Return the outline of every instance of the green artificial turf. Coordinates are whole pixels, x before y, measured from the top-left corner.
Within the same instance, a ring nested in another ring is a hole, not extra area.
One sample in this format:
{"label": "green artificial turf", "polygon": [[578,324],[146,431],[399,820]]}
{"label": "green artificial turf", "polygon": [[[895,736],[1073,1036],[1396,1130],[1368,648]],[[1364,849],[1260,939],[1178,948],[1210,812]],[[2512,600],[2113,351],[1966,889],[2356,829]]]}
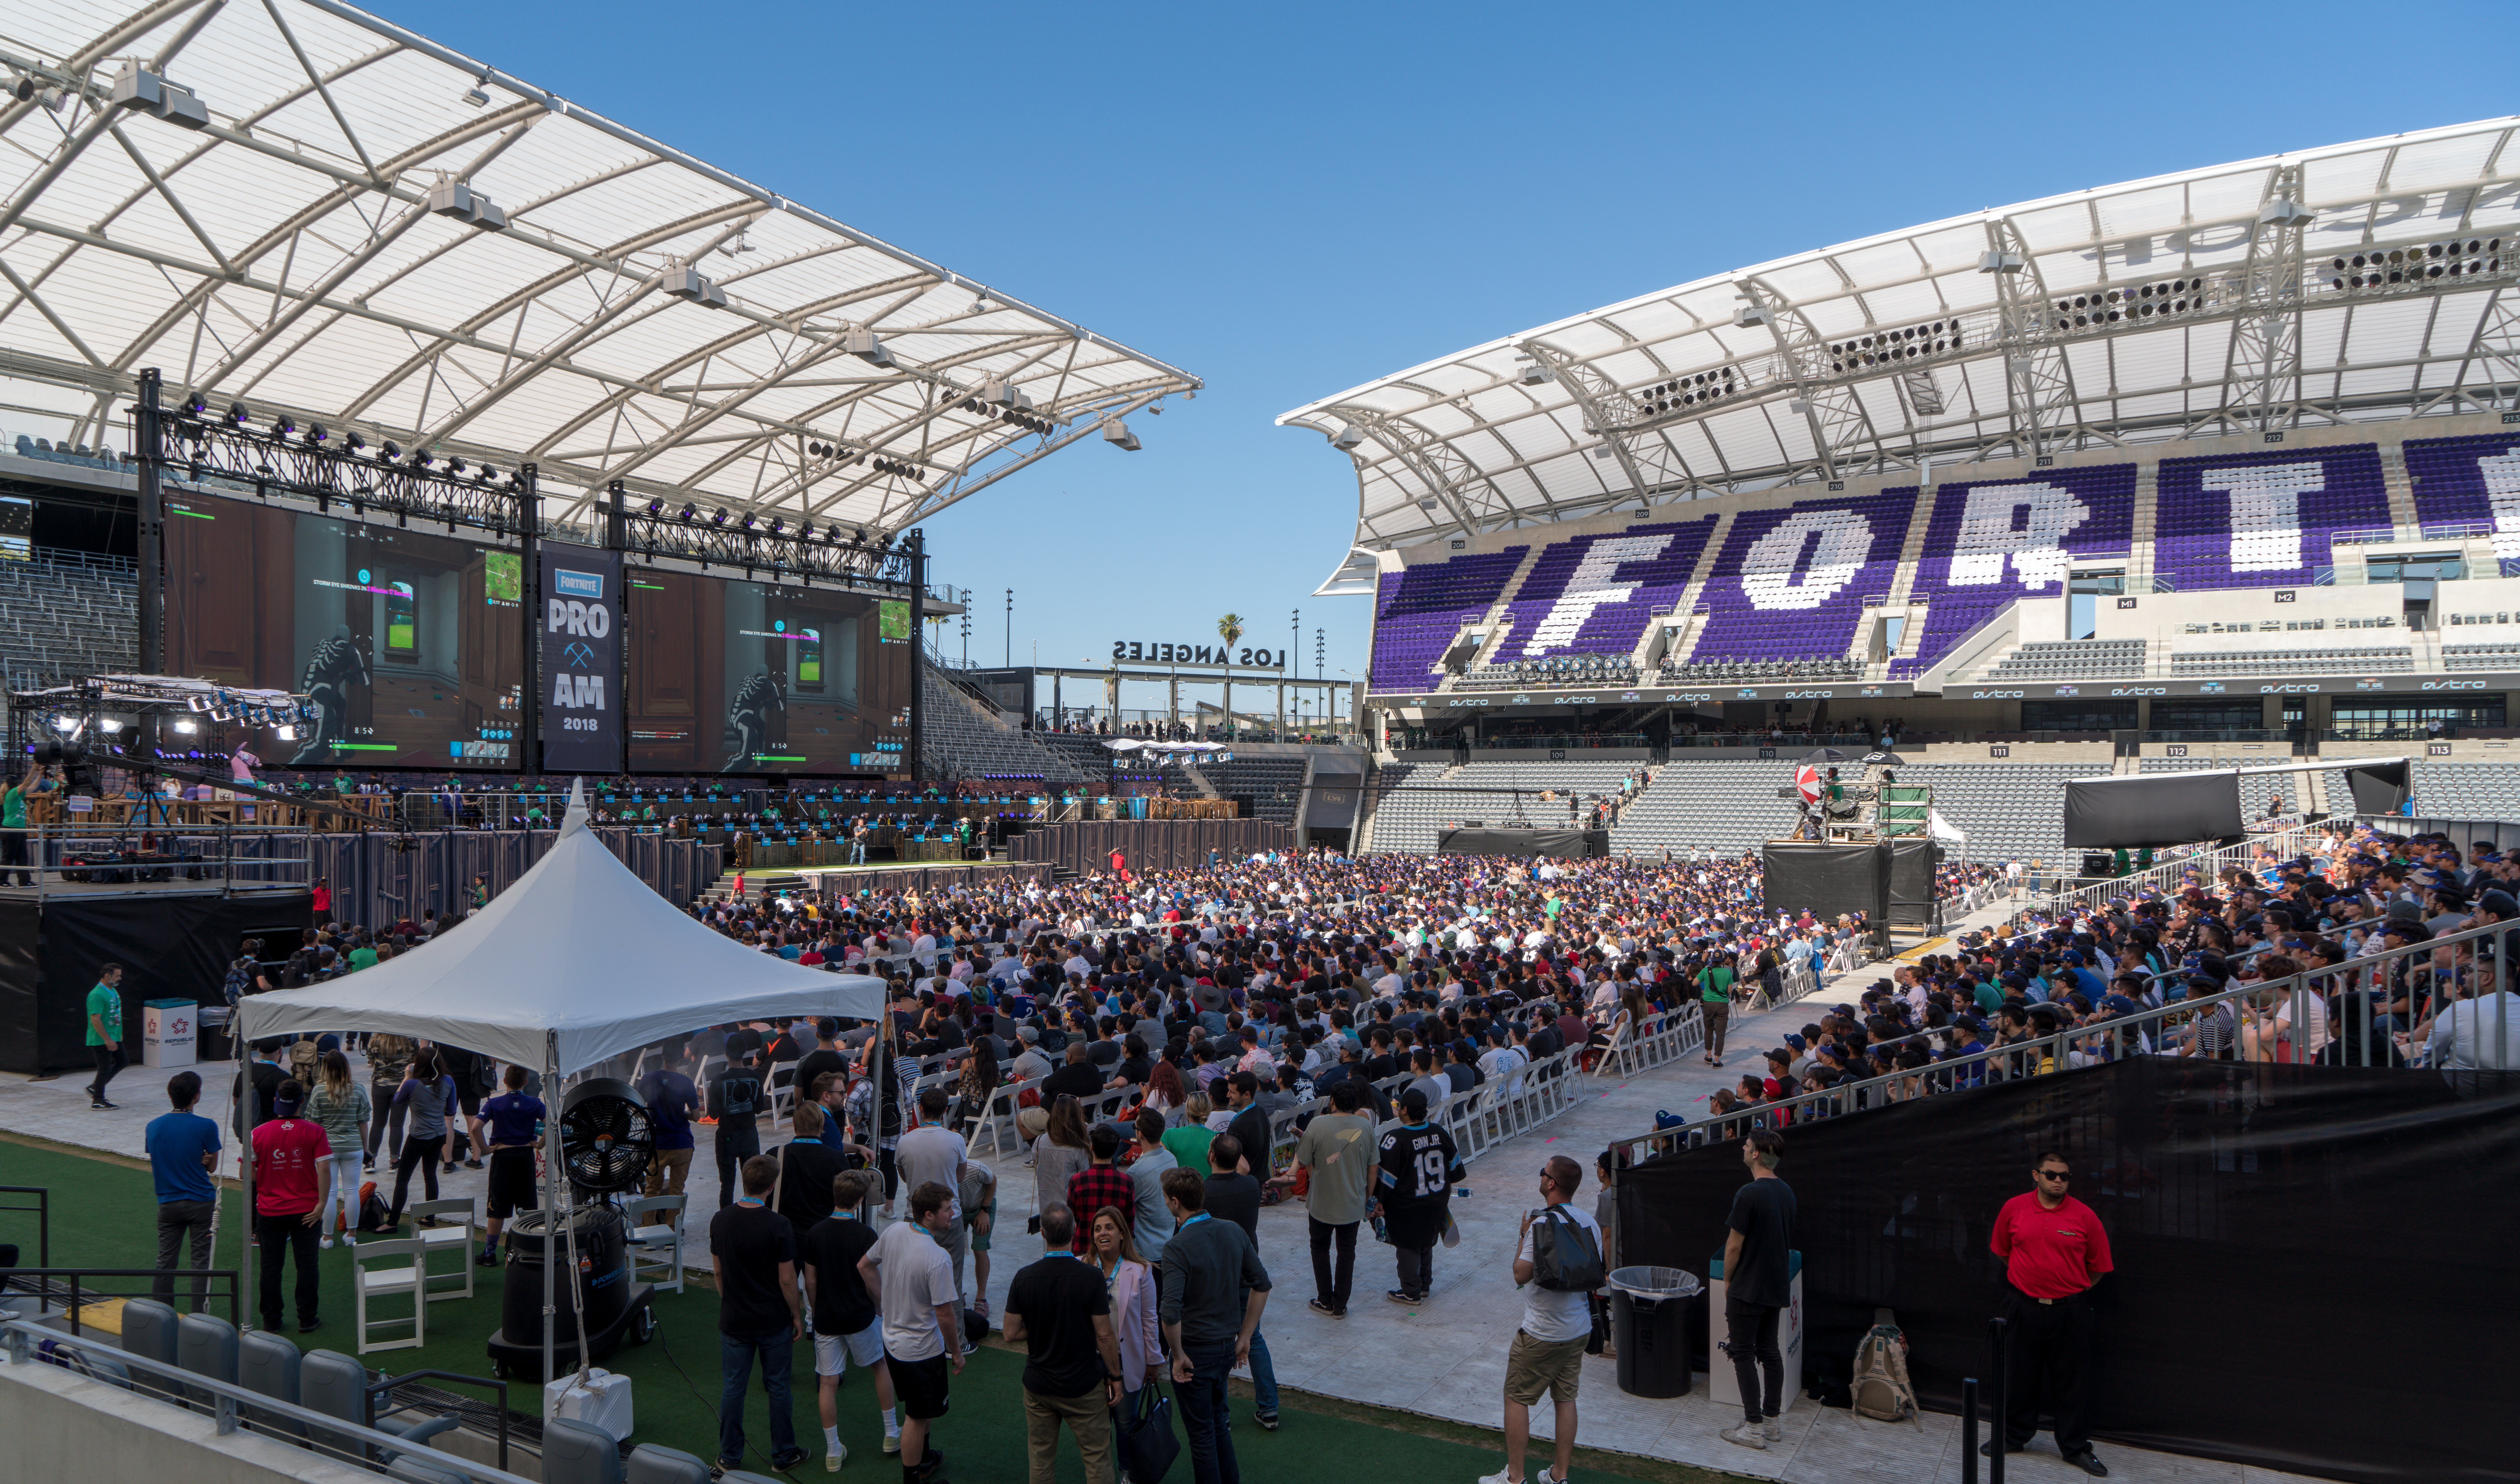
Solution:
{"label": "green artificial turf", "polygon": [[[1247,1386],[1238,1382],[1234,1440],[1242,1476],[1256,1482],[1314,1478],[1327,1468],[1346,1477],[1470,1482],[1502,1464],[1502,1433],[1409,1414],[1285,1392],[1279,1433],[1263,1433],[1250,1419]],[[0,1185],[49,1188],[52,1266],[150,1267],[156,1260],[156,1203],[150,1175],[132,1161],[13,1140],[0,1141]],[[710,1460],[717,1453],[717,1294],[702,1281],[680,1294],[655,1294],[658,1334],[648,1346],[619,1348],[600,1364],[633,1378],[635,1442],[655,1443]],[[993,1341],[972,1357],[953,1386],[953,1407],[933,1432],[958,1484],[1011,1484],[1027,1476],[1020,1382],[1023,1356]],[[499,1325],[499,1271],[480,1269],[474,1298],[432,1302],[427,1345],[358,1357],[371,1368],[393,1375],[426,1369],[490,1376],[485,1341]],[[872,1382],[854,1370],[839,1392],[838,1423],[850,1459],[840,1478],[892,1478],[896,1460],[880,1453],[881,1430]],[[323,1328],[298,1337],[293,1311],[285,1314],[288,1335],[305,1347],[356,1354],[348,1253],[320,1251]],[[1733,1477],[1668,1462],[1579,1450],[1574,1479],[1640,1479],[1661,1484],[1716,1484]],[[796,1348],[794,1417],[799,1443],[812,1457],[792,1477],[821,1478],[823,1446],[814,1401],[811,1346]],[[745,1403],[746,1468],[766,1473],[771,1449],[766,1408],[756,1369]],[[239,1261],[241,1195],[224,1190],[216,1264],[229,1267]],[[18,1241],[24,1266],[36,1264],[33,1217],[0,1213],[0,1241]],[[1062,1438],[1058,1478],[1082,1484],[1083,1470],[1072,1440]],[[526,1415],[540,1412],[530,1383],[512,1383],[510,1407]],[[1189,1461],[1186,1450],[1166,1479],[1188,1481]],[[94,1288],[130,1292],[124,1282],[99,1282]],[[376,1306],[378,1312],[407,1313],[395,1299]],[[294,1287],[293,1267],[284,1276],[284,1292]]]}

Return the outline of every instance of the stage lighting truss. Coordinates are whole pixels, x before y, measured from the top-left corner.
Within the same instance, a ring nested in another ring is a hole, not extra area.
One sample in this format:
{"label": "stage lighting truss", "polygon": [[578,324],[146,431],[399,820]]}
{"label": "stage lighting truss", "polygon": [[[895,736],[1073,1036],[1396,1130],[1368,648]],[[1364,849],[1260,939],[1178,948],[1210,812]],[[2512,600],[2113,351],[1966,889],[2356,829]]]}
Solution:
{"label": "stage lighting truss", "polygon": [[140,744],[147,719],[165,721],[158,750],[160,760],[190,757],[205,724],[271,731],[282,741],[293,740],[299,727],[313,725],[317,712],[309,696],[284,691],[229,687],[198,678],[106,673],[52,687],[8,693],[10,742],[20,756],[43,741],[78,748],[85,761],[145,765],[146,760],[127,750]]}
{"label": "stage lighting truss", "polygon": [[[159,413],[159,455],[166,480],[216,489],[221,481],[248,486],[256,498],[292,497],[313,501],[320,511],[344,502],[358,515],[388,513],[403,526],[418,518],[510,535],[522,535],[534,478],[531,465],[510,470],[416,448],[407,454],[391,439],[371,446],[362,434],[310,423],[302,427],[286,414],[260,424],[246,403],[228,403],[223,413],[197,392],[183,396]],[[135,447],[146,441],[135,432]]]}
{"label": "stage lighting truss", "polygon": [[860,528],[851,537],[835,524],[818,528],[808,519],[788,528],[784,516],[761,517],[748,512],[737,518],[722,510],[704,518],[688,501],[675,511],[670,501],[651,501],[646,508],[623,511],[624,548],[629,554],[686,560],[703,567],[723,566],[741,569],[747,579],[792,580],[807,586],[820,582],[906,598],[917,580],[907,540],[888,542]]}

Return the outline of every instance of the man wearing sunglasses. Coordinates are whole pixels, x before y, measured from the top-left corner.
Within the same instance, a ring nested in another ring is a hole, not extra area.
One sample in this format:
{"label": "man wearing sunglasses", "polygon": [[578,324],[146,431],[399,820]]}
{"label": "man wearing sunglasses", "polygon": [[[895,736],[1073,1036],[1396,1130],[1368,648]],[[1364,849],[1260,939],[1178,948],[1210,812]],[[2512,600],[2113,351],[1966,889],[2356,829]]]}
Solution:
{"label": "man wearing sunglasses", "polygon": [[2006,1408],[2001,1439],[1990,1439],[1980,1451],[1991,1458],[1999,1444],[2007,1452],[2023,1452],[2036,1433],[2042,1407],[2055,1417],[2054,1435],[2063,1458],[2097,1478],[2109,1471],[2092,1451],[2088,1390],[2096,1329],[2088,1290],[2113,1267],[2107,1236],[2094,1211],[2069,1194],[2070,1163],[2060,1152],[2043,1151],[2034,1162],[2034,1189],[2005,1202],[1994,1223],[1990,1249],[2006,1264],[2007,1290],[1999,1309],[2010,1329]]}

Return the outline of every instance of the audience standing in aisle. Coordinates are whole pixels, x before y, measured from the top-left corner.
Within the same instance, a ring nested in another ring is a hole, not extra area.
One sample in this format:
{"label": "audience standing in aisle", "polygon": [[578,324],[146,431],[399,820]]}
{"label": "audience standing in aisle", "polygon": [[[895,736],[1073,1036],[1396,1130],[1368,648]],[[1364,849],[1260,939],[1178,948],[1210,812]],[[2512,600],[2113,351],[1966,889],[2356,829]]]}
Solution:
{"label": "audience standing in aisle", "polygon": [[1102,1271],[1074,1255],[1074,1217],[1065,1207],[1055,1205],[1040,1213],[1046,1255],[1014,1275],[1006,1299],[1005,1338],[1026,1344],[1027,1361],[1022,1376],[1029,1484],[1055,1484],[1057,1441],[1062,1423],[1075,1435],[1088,1484],[1111,1484],[1111,1413],[1121,1400],[1124,1370],[1115,1341],[1110,1293]]}
{"label": "audience standing in aisle", "polygon": [[721,1383],[717,1459],[721,1470],[741,1469],[744,1453],[743,1407],[753,1363],[759,1359],[773,1448],[770,1467],[775,1473],[794,1468],[808,1456],[796,1445],[790,1385],[794,1341],[802,1327],[794,1237],[788,1222],[765,1206],[777,1170],[774,1160],[757,1154],[743,1161],[741,1195],[713,1216],[708,1233],[720,1295]]}
{"label": "audience standing in aisle", "polygon": [[1726,1283],[1727,1337],[1722,1346],[1733,1365],[1746,1420],[1720,1433],[1724,1440],[1758,1450],[1782,1437],[1778,1418],[1784,1409],[1782,1357],[1778,1345],[1779,1316],[1791,1300],[1790,1268],[1796,1211],[1795,1194],[1776,1173],[1783,1151],[1782,1136],[1762,1128],[1745,1137],[1740,1151],[1752,1178],[1738,1190],[1728,1219],[1723,1277]]}
{"label": "audience standing in aisle", "polygon": [[1205,1212],[1207,1184],[1192,1171],[1177,1168],[1164,1176],[1164,1192],[1177,1223],[1162,1274],[1160,1316],[1187,1431],[1194,1484],[1238,1484],[1239,1476],[1231,1437],[1230,1372],[1247,1362],[1271,1284],[1269,1276],[1243,1228]]}
{"label": "audience standing in aisle", "polygon": [[[171,1110],[153,1119],[145,1130],[145,1145],[150,1160],[158,1204],[158,1268],[162,1271],[186,1266],[199,1273],[210,1269],[217,1191],[212,1180],[222,1144],[215,1121],[192,1112],[201,1092],[200,1074],[187,1069],[171,1076],[165,1086]],[[160,1277],[153,1282],[152,1294],[159,1303],[173,1303],[174,1280]],[[202,1311],[207,1280],[197,1277],[191,1282],[193,1312]]]}

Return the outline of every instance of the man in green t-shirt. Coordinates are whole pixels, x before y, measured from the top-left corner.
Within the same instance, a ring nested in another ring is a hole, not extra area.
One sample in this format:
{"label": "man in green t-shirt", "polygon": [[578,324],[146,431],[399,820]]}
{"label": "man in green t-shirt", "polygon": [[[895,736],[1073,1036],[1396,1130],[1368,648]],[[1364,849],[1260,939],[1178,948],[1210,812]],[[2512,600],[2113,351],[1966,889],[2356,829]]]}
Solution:
{"label": "man in green t-shirt", "polygon": [[[40,774],[39,766],[30,765],[23,779],[0,793],[0,864],[22,867],[27,866],[27,800]],[[32,872],[22,870],[16,874],[16,884],[26,886],[35,885]]]}
{"label": "man in green t-shirt", "polygon": [[123,969],[118,964],[107,963],[99,969],[99,981],[87,995],[87,1043],[95,1059],[96,1075],[90,1087],[92,1108],[109,1109],[116,1106],[107,1100],[108,1084],[128,1061],[119,1044],[122,1038],[122,1002],[117,987]]}
{"label": "man in green t-shirt", "polygon": [[1718,957],[1699,971],[1695,981],[1700,992],[1705,1037],[1703,1058],[1709,1066],[1721,1066],[1732,1000],[1732,987],[1735,974],[1730,957]]}

